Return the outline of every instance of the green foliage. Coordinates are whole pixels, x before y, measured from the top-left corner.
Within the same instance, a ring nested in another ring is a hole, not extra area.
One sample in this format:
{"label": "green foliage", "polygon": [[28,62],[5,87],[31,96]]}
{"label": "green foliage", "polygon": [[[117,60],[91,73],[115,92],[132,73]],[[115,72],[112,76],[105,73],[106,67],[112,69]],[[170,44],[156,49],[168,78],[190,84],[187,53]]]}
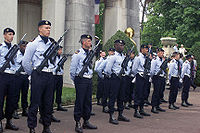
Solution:
{"label": "green foliage", "polygon": [[142,35],[142,43],[152,43],[157,46],[161,45],[160,44],[160,38],[163,37],[169,36],[170,37],[176,37],[177,39],[177,43],[182,44],[184,44],[186,47],[191,48],[195,43],[200,41],[200,20],[199,22],[200,14],[199,6],[200,4],[200,0],[155,0],[154,2],[150,4],[148,9],[149,15],[147,16],[148,20],[144,25],[144,29]]}
{"label": "green foliage", "polygon": [[195,82],[199,87],[200,85],[200,66],[199,68],[200,64],[200,42],[198,42],[194,45],[193,45],[189,53],[195,56],[195,58],[197,62],[197,76]]}
{"label": "green foliage", "polygon": [[[114,46],[114,41],[120,39],[120,40],[124,40],[126,44],[125,45],[124,52],[127,52],[127,50],[131,49],[134,44],[133,43],[127,35],[123,32],[119,30],[119,31],[116,32],[106,43],[103,48],[104,50],[108,51],[109,48],[113,48]],[[137,49],[138,48],[134,47],[134,51],[136,52],[137,55]]]}

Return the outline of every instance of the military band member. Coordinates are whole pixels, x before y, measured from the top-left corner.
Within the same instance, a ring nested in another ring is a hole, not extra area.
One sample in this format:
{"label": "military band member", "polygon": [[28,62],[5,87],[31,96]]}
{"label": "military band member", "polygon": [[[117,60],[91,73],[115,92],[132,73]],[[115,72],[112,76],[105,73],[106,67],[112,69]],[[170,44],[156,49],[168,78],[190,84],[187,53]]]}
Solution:
{"label": "military band member", "polygon": [[191,106],[193,105],[189,103],[188,100],[189,96],[189,92],[191,84],[191,66],[190,64],[192,59],[191,55],[187,55],[186,57],[186,61],[183,63],[182,68],[181,76],[181,80],[183,80],[183,88],[181,97],[182,101],[182,104],[181,105],[185,107]]}
{"label": "military band member", "polygon": [[[88,71],[84,73],[83,78],[78,76],[79,73],[83,67],[83,62],[86,57],[89,53],[89,51],[91,48],[92,43],[91,45],[92,37],[89,35],[84,35],[86,34],[82,35],[80,40],[82,47],[74,53],[72,57],[70,69],[70,75],[75,85],[76,91],[76,97],[74,111],[74,119],[76,123],[75,130],[76,132],[80,133],[84,132],[83,131],[82,127],[89,129],[97,129],[97,127],[89,123],[91,122],[89,122],[92,106],[92,78],[93,70],[89,67],[88,66]],[[83,126],[82,126],[81,125],[80,120],[82,117],[84,121]]]}
{"label": "military band member", "polygon": [[163,49],[158,49],[157,51],[157,55],[156,59],[152,60],[151,65],[151,72],[152,82],[154,87],[154,91],[153,91],[151,103],[152,107],[151,112],[154,113],[159,113],[159,111],[164,112],[166,111],[160,107],[160,98],[161,90],[164,84],[164,82],[162,82],[166,79],[164,79],[165,73],[160,67],[164,61],[163,59],[164,51]]}
{"label": "military band member", "polygon": [[103,59],[103,61],[97,69],[98,70],[96,70],[99,76],[99,77],[103,79],[104,85],[102,100],[102,104],[103,108],[102,112],[106,113],[110,113],[109,112],[108,108],[106,108],[108,105],[107,101],[109,96],[109,91],[111,86],[110,81],[110,76],[109,78],[108,74],[105,73],[104,69],[105,69],[107,64],[109,61],[110,57],[114,55],[115,51],[115,49],[114,48],[110,48],[108,51],[108,55],[104,61]]}
{"label": "military band member", "polygon": [[[96,95],[97,101],[97,105],[101,105],[102,103],[103,91],[104,87],[103,80],[98,74],[98,79],[97,90]],[[105,60],[106,53],[104,51],[100,51],[100,59],[99,59],[95,62],[95,66],[94,70],[96,71],[97,69],[103,61],[104,60]],[[100,101],[101,98],[101,103]]]}
{"label": "military band member", "polygon": [[[16,80],[16,84],[18,93],[17,103],[19,102],[20,96],[20,91],[21,93],[21,105],[23,110],[22,115],[23,116],[28,116],[28,110],[27,112],[28,105],[28,101],[27,99],[28,95],[29,83],[28,74],[23,70],[24,69],[20,70],[22,66],[22,64],[21,64],[24,57],[24,52],[25,54],[26,45],[29,43],[24,41],[23,41],[18,52],[17,52],[15,64],[16,76],[17,76]],[[18,118],[19,120],[19,117],[17,113],[17,110],[19,106],[17,106],[16,110],[13,116],[13,118],[17,119]]]}
{"label": "military band member", "polygon": [[52,133],[50,129],[52,112],[52,104],[53,88],[54,84],[53,79],[53,73],[52,73],[54,66],[49,60],[48,65],[48,66],[43,68],[41,72],[38,72],[36,69],[41,63],[44,59],[43,53],[50,47],[52,43],[49,38],[51,28],[51,24],[48,20],[43,20],[38,23],[38,28],[39,34],[35,39],[34,41],[29,43],[27,46],[22,64],[24,68],[25,72],[27,72],[30,76],[31,74],[31,103],[29,107],[28,114],[28,121],[27,119],[29,130],[30,128],[30,133],[35,133],[35,129],[37,125],[37,116],[39,106],[40,108],[40,114],[42,119],[43,127],[43,132],[41,133]]}
{"label": "military band member", "polygon": [[[135,110],[134,117],[139,118],[143,118],[143,116],[150,116],[150,114],[146,113],[144,110],[144,103],[145,93],[145,89],[148,83],[148,79],[146,79],[144,74],[145,70],[144,66],[145,62],[146,61],[148,57],[146,57],[148,54],[148,46],[146,45],[141,45],[139,56],[137,56],[134,60],[134,62],[132,70],[133,74],[136,75],[136,87],[135,91],[134,106]],[[138,108],[140,109],[138,112]]]}
{"label": "military band member", "polygon": [[174,52],[172,56],[173,59],[171,61],[169,67],[169,75],[170,85],[169,100],[169,109],[173,109],[174,110],[179,109],[179,107],[175,105],[176,100],[178,93],[179,83],[179,79],[181,72],[180,68],[180,64],[179,60],[180,58],[180,54],[178,52]]}
{"label": "military band member", "polygon": [[[7,119],[6,124],[6,129],[14,130],[18,130],[18,127],[17,127],[12,123],[11,118],[12,120],[12,115],[14,112],[14,111],[16,108],[17,92],[15,78],[16,80],[15,73],[15,68],[13,63],[10,63],[10,64],[9,68],[6,68],[6,70],[4,72],[0,73],[0,133],[4,132],[3,131],[2,121],[5,117]],[[13,40],[13,38],[15,34],[14,30],[10,28],[7,28],[3,30],[4,41],[1,45],[0,43],[0,69],[6,61],[5,57],[6,55],[13,45],[11,44]],[[6,100],[5,109],[5,115],[4,112],[4,99]]]}
{"label": "military band member", "polygon": [[[110,76],[110,83],[111,85],[109,93],[109,106],[108,104],[110,116],[109,122],[113,124],[119,124],[117,120],[122,121],[128,122],[131,121],[124,116],[123,115],[124,105],[123,107],[124,97],[124,91],[122,87],[122,81],[118,76],[121,69],[121,65],[123,61],[125,56],[124,56],[122,52],[123,52],[125,43],[123,40],[116,40],[114,43],[115,50],[115,55],[111,56],[107,64],[105,69],[105,73],[106,73]],[[114,114],[115,109],[114,108],[115,102],[117,99],[118,115],[118,119],[119,120],[115,119]]]}

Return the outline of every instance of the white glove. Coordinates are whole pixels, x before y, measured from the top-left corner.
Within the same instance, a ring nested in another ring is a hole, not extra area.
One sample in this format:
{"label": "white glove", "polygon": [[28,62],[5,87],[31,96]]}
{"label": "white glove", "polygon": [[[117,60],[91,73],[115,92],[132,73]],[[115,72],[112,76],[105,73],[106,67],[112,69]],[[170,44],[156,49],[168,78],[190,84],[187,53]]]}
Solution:
{"label": "white glove", "polygon": [[181,83],[183,83],[183,81],[181,77],[179,81]]}
{"label": "white glove", "polygon": [[134,77],[132,81],[132,83],[135,83],[136,81],[136,77]]}

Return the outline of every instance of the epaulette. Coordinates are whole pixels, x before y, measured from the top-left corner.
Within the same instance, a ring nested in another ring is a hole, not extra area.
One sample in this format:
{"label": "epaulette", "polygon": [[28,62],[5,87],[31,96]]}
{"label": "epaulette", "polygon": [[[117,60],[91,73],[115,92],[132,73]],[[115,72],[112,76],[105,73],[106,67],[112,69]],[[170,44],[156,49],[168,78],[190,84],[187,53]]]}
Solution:
{"label": "epaulette", "polygon": [[77,54],[81,51],[79,50],[78,50],[74,53]]}

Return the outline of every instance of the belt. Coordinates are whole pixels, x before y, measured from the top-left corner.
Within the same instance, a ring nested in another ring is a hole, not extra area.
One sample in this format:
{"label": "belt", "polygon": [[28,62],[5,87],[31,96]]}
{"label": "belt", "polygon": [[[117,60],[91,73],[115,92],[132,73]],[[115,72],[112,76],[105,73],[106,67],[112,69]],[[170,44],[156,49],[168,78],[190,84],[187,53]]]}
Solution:
{"label": "belt", "polygon": [[162,77],[166,76],[163,74],[158,75],[161,77]]}
{"label": "belt", "polygon": [[179,78],[179,76],[173,75],[170,77]]}
{"label": "belt", "polygon": [[190,75],[189,74],[185,74],[184,76],[188,76],[190,79]]}
{"label": "belt", "polygon": [[143,77],[144,76],[144,72],[139,72],[138,74]]}
{"label": "belt", "polygon": [[91,79],[93,76],[94,75],[83,75],[84,78]]}
{"label": "belt", "polygon": [[[50,73],[54,70],[49,68],[47,69],[42,69],[42,72],[46,72]],[[34,70],[38,69],[36,68],[35,66]]]}
{"label": "belt", "polygon": [[53,75],[64,75],[60,73],[55,74],[57,73],[53,72]]}
{"label": "belt", "polygon": [[13,70],[5,70],[4,73],[13,74],[15,74],[17,72]]}
{"label": "belt", "polygon": [[24,75],[28,75],[27,74],[26,72],[20,72],[20,74]]}

